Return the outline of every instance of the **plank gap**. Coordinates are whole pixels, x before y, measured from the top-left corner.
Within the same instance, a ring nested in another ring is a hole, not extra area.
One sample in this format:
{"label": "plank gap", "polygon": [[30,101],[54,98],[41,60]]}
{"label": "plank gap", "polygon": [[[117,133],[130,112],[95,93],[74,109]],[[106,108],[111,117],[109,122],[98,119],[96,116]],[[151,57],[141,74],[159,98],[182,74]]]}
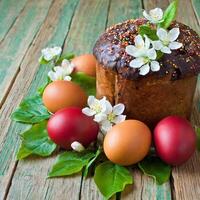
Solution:
{"label": "plank gap", "polygon": [[13,168],[11,175],[9,178],[8,184],[6,188],[5,194],[3,198],[3,200],[6,200],[11,186],[12,184],[12,179],[14,175],[17,168],[18,162],[19,161],[16,161]]}
{"label": "plank gap", "polygon": [[[2,99],[2,101],[0,101],[0,110],[6,100],[9,94],[11,89],[12,89],[13,85],[15,82],[18,75],[20,71],[20,67],[16,72],[9,84],[8,88],[4,95]],[[20,64],[21,66],[21,63]]]}
{"label": "plank gap", "polygon": [[[19,67],[16,72],[12,78],[12,80],[10,82],[6,92],[5,93],[5,94],[2,99],[2,101],[0,101],[0,110],[1,108],[9,95],[10,92],[12,88],[16,81],[18,74],[20,73],[22,64],[28,53],[30,48],[34,43],[35,40],[38,36],[41,31],[42,27],[42,23],[40,27],[34,36],[33,37],[31,42],[26,50],[26,51],[23,56],[19,64]],[[45,18],[44,17],[44,22],[46,21],[49,14],[49,11],[53,4],[53,2],[56,0],[52,0],[51,5],[50,3],[49,9]],[[23,8],[20,13],[15,20],[15,23],[16,21],[20,15],[24,10],[29,1],[28,0]],[[1,45],[1,41],[0,43]]]}
{"label": "plank gap", "polygon": [[109,0],[107,11],[107,15],[105,25],[105,31],[108,25],[109,16],[111,5],[112,0]]}
{"label": "plank gap", "polygon": [[3,42],[9,32],[12,28],[14,24],[15,24],[17,20],[24,10],[26,6],[26,5],[28,2],[28,0],[20,11],[18,15],[18,16],[15,17],[15,18],[6,32],[4,36],[0,41],[0,44]]}

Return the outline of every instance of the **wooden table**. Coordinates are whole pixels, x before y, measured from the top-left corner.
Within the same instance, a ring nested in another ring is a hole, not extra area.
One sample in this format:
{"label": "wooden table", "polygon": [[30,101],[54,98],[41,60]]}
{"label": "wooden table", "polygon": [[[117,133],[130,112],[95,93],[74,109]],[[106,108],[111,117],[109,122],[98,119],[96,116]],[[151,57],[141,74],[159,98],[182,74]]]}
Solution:
{"label": "wooden table", "polygon": [[[143,8],[148,9],[156,7],[166,8],[169,3],[169,0],[144,0],[143,2],[139,0],[23,0],[0,0],[0,108],[0,200],[6,199],[19,200],[79,200],[98,200],[103,198],[98,191],[92,179],[82,179],[81,174],[67,178],[46,179],[47,173],[55,159],[56,155],[45,159],[35,158],[29,159],[22,161],[16,161],[16,155],[20,142],[19,133],[28,128],[28,126],[10,121],[10,115],[19,104],[25,96],[34,94],[37,87],[43,83],[48,69],[43,66],[39,66],[38,59],[40,57],[41,49],[51,44],[59,45],[63,47],[65,52],[73,52],[77,54],[91,52],[96,39],[107,27],[113,24],[124,20],[141,16]],[[174,168],[172,174],[170,182],[158,187],[153,180],[142,174],[138,171],[133,171],[135,185],[126,188],[126,191],[122,195],[121,199],[125,200],[142,199],[147,200],[154,199],[161,200],[165,199],[188,200],[196,200],[200,199],[200,154],[196,153],[190,161],[183,166]],[[199,32],[200,0],[180,0],[177,20],[191,26],[195,30]],[[199,94],[199,87],[197,87],[196,94],[194,100],[194,106],[192,120],[195,125],[200,125],[200,119],[196,106]]]}

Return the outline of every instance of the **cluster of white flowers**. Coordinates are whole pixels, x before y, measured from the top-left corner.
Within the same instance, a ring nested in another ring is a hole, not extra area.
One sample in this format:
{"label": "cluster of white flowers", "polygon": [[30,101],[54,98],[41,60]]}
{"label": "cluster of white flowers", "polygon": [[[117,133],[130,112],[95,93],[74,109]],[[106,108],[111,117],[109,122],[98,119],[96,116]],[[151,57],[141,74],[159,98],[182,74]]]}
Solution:
{"label": "cluster of white flowers", "polygon": [[104,96],[103,98],[99,100],[97,99],[93,96],[89,96],[88,99],[88,107],[82,109],[82,111],[85,115],[94,117],[94,121],[98,122],[100,126],[101,131],[105,134],[107,132],[112,128],[112,126],[125,120],[126,118],[126,116],[121,114],[123,113],[125,108],[124,104],[118,104],[113,107],[112,106],[110,102]]}
{"label": "cluster of white flowers", "polygon": [[52,60],[58,56],[60,56],[61,52],[62,52],[62,48],[57,46],[53,47],[50,48],[50,47],[44,49],[43,48],[41,52],[42,54],[42,55],[40,59],[42,59],[42,58],[47,61],[51,61]]}
{"label": "cluster of white flowers", "polygon": [[49,78],[53,81],[60,80],[65,80],[69,81],[71,80],[71,76],[69,75],[73,72],[74,68],[74,65],[68,60],[64,59],[61,64],[61,66],[57,66],[52,69],[54,70],[49,71],[48,74]]}
{"label": "cluster of white flowers", "polygon": [[[135,44],[136,45],[128,45],[126,48],[127,55],[128,54],[136,58],[130,62],[129,66],[133,68],[138,68],[139,70],[139,74],[143,76],[147,74],[151,71],[159,71],[160,69],[160,65],[158,61],[156,61],[157,55],[156,51],[160,51],[167,54],[170,54],[172,49],[173,50],[178,49],[182,47],[182,43],[180,43],[175,41],[178,37],[180,33],[179,28],[174,28],[169,31],[169,32],[166,30],[162,28],[158,28],[156,34],[158,38],[158,40],[154,41],[150,40],[146,35],[144,35],[145,41],[141,35],[137,35],[134,40]],[[154,8],[156,9],[150,10],[149,15],[145,10],[143,13],[144,17],[151,22],[151,23],[156,24],[163,22],[163,13],[162,9],[158,8]]]}

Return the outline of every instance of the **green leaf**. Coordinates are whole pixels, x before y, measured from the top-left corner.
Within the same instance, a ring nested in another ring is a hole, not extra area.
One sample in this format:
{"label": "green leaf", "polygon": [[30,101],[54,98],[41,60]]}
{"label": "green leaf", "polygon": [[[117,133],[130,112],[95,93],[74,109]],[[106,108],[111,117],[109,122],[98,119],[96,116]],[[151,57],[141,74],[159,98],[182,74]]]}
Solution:
{"label": "green leaf", "polygon": [[100,191],[106,199],[108,199],[112,197],[115,193],[123,191],[125,187],[127,184],[131,184],[133,183],[133,179],[132,176],[128,170],[124,167],[113,163],[109,161],[107,161],[97,166],[95,170],[94,179],[95,182]]}
{"label": "green leaf", "polygon": [[38,92],[41,97],[43,93],[45,88],[46,88],[49,83],[51,83],[51,81],[48,77],[46,81],[41,87],[40,86],[37,90]]}
{"label": "green leaf", "polygon": [[173,20],[175,19],[177,11],[178,1],[176,0],[172,2],[167,8],[164,13],[163,20],[164,21],[160,23],[159,26],[160,27],[167,29],[170,25]]}
{"label": "green leaf", "polygon": [[139,34],[143,36],[145,35],[152,40],[158,40],[158,37],[156,33],[156,30],[152,29],[149,25],[143,25],[141,26],[140,26],[139,30]]}
{"label": "green leaf", "polygon": [[84,170],[84,173],[83,174],[85,178],[88,174],[89,169],[93,164],[99,156],[100,155],[102,151],[101,151],[99,148],[96,152],[94,157],[89,161]]}
{"label": "green leaf", "polygon": [[48,175],[48,177],[54,177],[65,176],[73,174],[81,171],[95,155],[95,154],[89,151],[86,151],[79,153],[80,152],[68,151],[59,155],[56,162],[52,168],[52,169]]}
{"label": "green leaf", "polygon": [[171,167],[165,163],[159,158],[155,156],[150,156],[148,157],[147,157],[138,164],[139,168],[143,171],[143,173],[154,178],[156,181],[156,183],[160,185],[168,181],[170,177],[171,171]]}
{"label": "green leaf", "polygon": [[88,96],[89,95],[94,95],[95,97],[96,93],[96,78],[93,77],[85,74],[81,72],[77,72],[77,73],[72,74],[72,81],[76,83],[81,87],[84,89]]}
{"label": "green leaf", "polygon": [[31,150],[28,150],[22,143],[18,151],[17,156],[17,160],[21,160],[27,157],[32,154]]}
{"label": "green leaf", "polygon": [[48,61],[43,58],[43,57],[42,55],[39,59],[39,63],[42,65],[45,65],[51,62],[52,61]]}
{"label": "green leaf", "polygon": [[72,53],[69,53],[61,55],[59,59],[57,60],[56,65],[60,65],[63,60],[65,59],[70,60],[74,58],[75,56],[76,55]]}
{"label": "green leaf", "polygon": [[47,129],[46,131],[47,121],[43,121],[38,124],[33,125],[31,128],[20,135],[22,140],[22,143],[18,153],[17,156],[18,159],[22,159],[30,155],[37,155],[45,157],[51,155],[56,148],[56,144],[51,141],[48,136]]}
{"label": "green leaf", "polygon": [[33,124],[36,123],[40,122],[46,119],[49,119],[51,115],[50,114],[47,110],[45,106],[43,104],[42,99],[40,95],[36,95],[36,96],[25,99],[15,111],[15,112],[12,113],[11,118],[16,121],[20,122]]}
{"label": "green leaf", "polygon": [[156,51],[157,56],[156,59],[156,60],[160,60],[163,56],[164,55],[163,52],[159,51]]}
{"label": "green leaf", "polygon": [[200,151],[200,128],[198,128],[200,127],[196,128],[197,142],[197,150]]}

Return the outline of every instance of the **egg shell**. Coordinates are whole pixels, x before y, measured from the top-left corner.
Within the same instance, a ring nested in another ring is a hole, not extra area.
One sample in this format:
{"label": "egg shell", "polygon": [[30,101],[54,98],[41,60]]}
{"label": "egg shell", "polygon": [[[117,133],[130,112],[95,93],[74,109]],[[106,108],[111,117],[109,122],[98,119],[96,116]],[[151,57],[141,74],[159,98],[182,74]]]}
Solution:
{"label": "egg shell", "polygon": [[104,151],[108,159],[110,160],[114,163],[126,166],[134,164],[140,161],[148,154],[151,144],[151,132],[150,130],[144,123],[137,120],[125,120],[125,121],[118,124],[112,127],[110,131],[106,134],[104,141],[103,148],[104,146]]}
{"label": "egg shell", "polygon": [[90,76],[96,77],[96,64],[97,62],[95,57],[91,54],[86,54],[78,56],[71,60],[73,61],[71,61],[75,66],[75,72],[82,72]]}
{"label": "egg shell", "polygon": [[165,162],[171,165],[180,165],[184,163],[194,154],[196,147],[196,135],[194,130],[189,122],[185,119],[181,117],[177,116],[168,116],[160,121],[156,126],[154,132],[154,141],[156,149],[156,151],[159,157]]}
{"label": "egg shell", "polygon": [[51,83],[45,88],[42,99],[44,104],[50,112],[54,113],[59,110],[64,108],[71,107],[73,106],[82,108],[86,105],[87,101],[87,96],[83,89],[78,85],[70,81],[58,80],[60,81],[55,81]]}
{"label": "egg shell", "polygon": [[48,134],[52,141],[56,142],[55,143],[63,148],[67,149],[71,149],[71,144],[75,141],[79,142],[86,147],[92,142],[96,140],[98,133],[99,129],[99,125],[94,121],[92,117],[86,116],[86,115],[82,113],[82,109],[75,107],[69,107],[71,108],[67,108],[60,110],[53,115],[48,122],[47,127]]}

